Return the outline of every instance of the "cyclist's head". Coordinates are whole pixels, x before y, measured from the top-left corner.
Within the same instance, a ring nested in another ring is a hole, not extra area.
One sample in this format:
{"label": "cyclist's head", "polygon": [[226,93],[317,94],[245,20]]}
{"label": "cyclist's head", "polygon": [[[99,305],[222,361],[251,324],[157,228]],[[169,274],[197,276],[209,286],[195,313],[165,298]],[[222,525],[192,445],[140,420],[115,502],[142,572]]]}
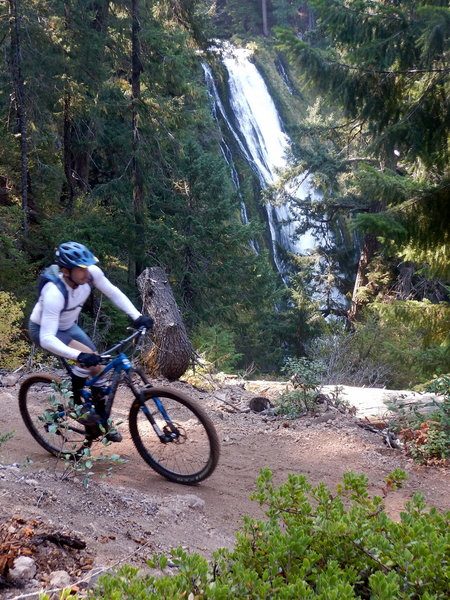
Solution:
{"label": "cyclist's head", "polygon": [[88,248],[82,244],[75,242],[67,242],[60,244],[55,253],[55,259],[57,264],[61,267],[69,269],[76,267],[86,268],[97,263],[99,261]]}

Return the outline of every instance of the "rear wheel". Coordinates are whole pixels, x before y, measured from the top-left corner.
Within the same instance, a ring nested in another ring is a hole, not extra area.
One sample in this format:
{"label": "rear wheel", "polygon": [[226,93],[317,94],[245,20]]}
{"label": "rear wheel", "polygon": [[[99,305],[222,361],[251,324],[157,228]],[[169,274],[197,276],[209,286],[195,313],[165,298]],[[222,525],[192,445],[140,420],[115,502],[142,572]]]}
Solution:
{"label": "rear wheel", "polygon": [[27,428],[36,441],[48,452],[59,457],[68,455],[75,456],[92,443],[85,440],[86,435],[85,428],[74,419],[70,417],[69,398],[61,389],[62,380],[50,374],[40,374],[28,377],[22,384],[19,391],[19,409],[24,422]]}
{"label": "rear wheel", "polygon": [[[144,405],[136,400],[132,405],[129,416],[130,432],[134,443],[142,458],[157,472],[173,482],[187,484],[195,484],[209,477],[217,467],[220,451],[219,440],[213,424],[202,408],[187,396],[169,388],[149,388],[143,391]],[[162,439],[155,431],[155,429],[145,413],[152,415]]]}

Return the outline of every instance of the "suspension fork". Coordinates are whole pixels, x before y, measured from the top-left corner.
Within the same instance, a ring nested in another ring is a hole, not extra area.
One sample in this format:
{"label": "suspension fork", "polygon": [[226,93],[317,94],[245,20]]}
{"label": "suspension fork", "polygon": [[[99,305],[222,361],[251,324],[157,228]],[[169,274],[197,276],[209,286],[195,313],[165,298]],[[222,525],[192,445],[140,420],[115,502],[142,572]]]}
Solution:
{"label": "suspension fork", "polygon": [[168,443],[179,437],[177,428],[175,427],[165,409],[160,399],[156,397],[152,399],[161,415],[162,415],[172,433],[169,434],[161,430],[161,429],[156,422],[152,414],[145,401],[145,390],[142,390],[137,400],[140,405],[140,409],[144,414],[162,443]]}

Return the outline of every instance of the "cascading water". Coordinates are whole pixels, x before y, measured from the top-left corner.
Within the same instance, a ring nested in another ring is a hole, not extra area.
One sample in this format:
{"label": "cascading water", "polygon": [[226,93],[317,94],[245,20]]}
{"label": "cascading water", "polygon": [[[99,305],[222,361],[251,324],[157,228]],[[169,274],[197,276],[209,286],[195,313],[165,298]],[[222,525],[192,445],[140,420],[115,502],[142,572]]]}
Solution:
{"label": "cascading water", "polygon": [[[211,101],[211,105],[214,118],[218,121],[218,112],[233,135],[238,142],[239,146],[247,161],[251,163],[251,158],[248,154],[245,147],[240,142],[237,134],[234,130],[227,116],[223,105],[220,99],[211,69],[206,63],[202,63],[207,88]],[[232,152],[225,140],[222,138],[220,142],[220,146],[222,154],[230,169],[230,174],[239,196],[240,200],[241,221],[245,224],[249,222],[246,205],[242,198],[238,173],[234,164]],[[251,246],[255,253],[259,253],[259,247],[256,241],[252,239]]]}
{"label": "cascading water", "polygon": [[[258,178],[262,190],[277,183],[280,172],[288,166],[286,154],[291,143],[283,129],[277,110],[264,81],[256,67],[250,60],[248,51],[219,43],[218,50],[228,74],[230,114],[227,112],[217,90],[211,68],[204,63],[203,68],[215,118],[223,121],[243,156]],[[298,255],[309,255],[320,247],[327,248],[343,241],[338,242],[331,230],[311,230],[298,234],[304,224],[300,206],[294,202],[265,203],[272,244],[272,256],[277,269],[286,285],[290,285],[289,267],[284,264],[280,248]],[[328,310],[332,305],[340,310],[346,309],[347,301],[330,279],[328,259],[318,255],[311,288],[311,297]],[[300,201],[314,201],[319,198],[308,177],[301,176],[286,188],[287,195]],[[233,154],[223,138],[221,144],[222,153],[230,168],[231,175],[241,200],[241,218],[244,223],[248,222],[246,206],[240,192],[239,177],[233,161]],[[281,73],[284,82],[288,85],[287,73]],[[257,245],[252,243],[254,251],[259,252]],[[337,277],[343,277],[342,273],[334,272]]]}
{"label": "cascading water", "polygon": [[[290,142],[283,130],[276,108],[264,81],[254,64],[250,61],[246,49],[228,49],[222,52],[222,59],[228,73],[229,99],[233,115],[228,116],[218,94],[210,68],[204,64],[205,76],[214,105],[214,110],[220,114],[245,158],[257,176],[262,189],[277,183],[280,173],[287,165],[286,155]],[[295,235],[298,224],[295,219],[291,206],[286,203],[272,204],[266,201],[265,205],[271,237],[273,258],[278,270],[286,283],[285,267],[279,255],[279,247],[301,255],[315,247],[317,243],[311,234],[307,233],[299,237]],[[300,199],[307,198],[315,194],[306,178],[296,189],[295,196]]]}

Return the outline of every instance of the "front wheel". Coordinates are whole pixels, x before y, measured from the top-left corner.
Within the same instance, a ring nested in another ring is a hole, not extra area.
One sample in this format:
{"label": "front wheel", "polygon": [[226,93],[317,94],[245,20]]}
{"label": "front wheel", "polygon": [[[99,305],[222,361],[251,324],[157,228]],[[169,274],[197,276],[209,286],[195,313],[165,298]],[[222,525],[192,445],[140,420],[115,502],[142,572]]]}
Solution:
{"label": "front wheel", "polygon": [[68,384],[63,385],[60,379],[50,374],[31,375],[21,384],[19,392],[19,407],[22,418],[27,428],[35,440],[48,452],[58,457],[77,456],[82,450],[91,445],[86,439],[85,428],[69,415],[74,413],[69,406]]}
{"label": "front wheel", "polygon": [[184,394],[169,388],[151,388],[144,389],[142,395],[143,403],[137,400],[133,403],[129,415],[129,426],[132,439],[141,457],[158,473],[173,482],[191,485],[199,482],[210,476],[216,468],[220,452],[219,440],[213,424],[202,408]]}

